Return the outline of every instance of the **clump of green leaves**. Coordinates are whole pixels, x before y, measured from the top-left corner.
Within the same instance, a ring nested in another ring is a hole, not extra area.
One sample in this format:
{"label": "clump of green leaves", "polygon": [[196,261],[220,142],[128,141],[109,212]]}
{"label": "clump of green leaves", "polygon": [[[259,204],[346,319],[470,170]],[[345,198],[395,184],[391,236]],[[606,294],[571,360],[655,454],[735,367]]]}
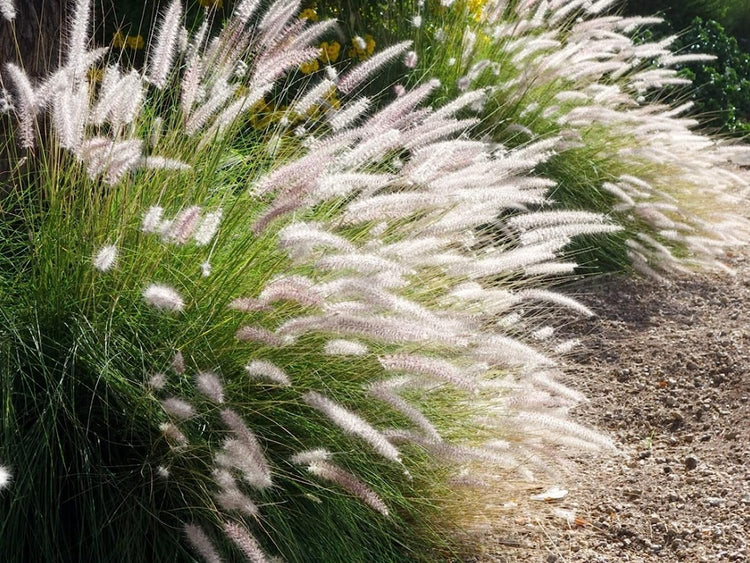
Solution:
{"label": "clump of green leaves", "polygon": [[742,136],[750,134],[750,54],[740,47],[736,38],[729,35],[722,25],[716,21],[695,18],[690,28],[680,36],[678,47],[691,52],[700,52],[713,55],[717,58],[713,62],[686,64],[681,74],[693,81],[694,86],[687,94],[694,103],[697,111],[705,125],[733,135]]}

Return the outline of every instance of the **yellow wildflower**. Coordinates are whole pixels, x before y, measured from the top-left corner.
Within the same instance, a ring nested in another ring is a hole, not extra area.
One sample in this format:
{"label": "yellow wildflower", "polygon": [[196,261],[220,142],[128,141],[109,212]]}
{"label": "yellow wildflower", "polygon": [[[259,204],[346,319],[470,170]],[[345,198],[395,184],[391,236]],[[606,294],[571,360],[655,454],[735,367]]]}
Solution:
{"label": "yellow wildflower", "polygon": [[126,36],[121,30],[117,30],[113,36],[112,42],[112,46],[116,48],[121,48],[125,46],[126,40]]}
{"label": "yellow wildflower", "polygon": [[128,35],[126,39],[126,43],[129,48],[136,50],[142,49],[145,43],[144,39],[141,35],[133,36]]}
{"label": "yellow wildflower", "polygon": [[332,63],[338,60],[340,52],[341,45],[336,41],[327,42],[323,41],[320,46],[321,50],[320,60],[324,63]]}
{"label": "yellow wildflower", "polygon": [[371,34],[365,34],[363,38],[359,36],[355,36],[352,40],[352,47],[347,52],[348,56],[353,58],[355,57],[361,60],[367,59],[375,51],[376,42]]}
{"label": "yellow wildflower", "polygon": [[468,9],[471,15],[478,21],[481,19],[483,11],[484,6],[487,0],[468,0]]}
{"label": "yellow wildflower", "polygon": [[313,21],[318,21],[318,16],[316,12],[313,8],[307,8],[301,12],[299,18],[305,20]]}
{"label": "yellow wildflower", "polygon": [[319,63],[317,59],[304,63],[300,65],[299,70],[304,74],[309,74],[317,71],[320,67]]}

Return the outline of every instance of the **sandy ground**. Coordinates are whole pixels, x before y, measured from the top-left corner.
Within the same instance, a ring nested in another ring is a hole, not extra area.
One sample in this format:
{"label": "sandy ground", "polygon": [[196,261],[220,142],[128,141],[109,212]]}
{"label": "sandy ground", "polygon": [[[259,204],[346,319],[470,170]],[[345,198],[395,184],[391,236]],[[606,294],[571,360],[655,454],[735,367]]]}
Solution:
{"label": "sandy ground", "polygon": [[564,329],[585,342],[567,371],[574,384],[591,399],[574,411],[577,419],[611,434],[623,454],[619,458],[583,460],[570,475],[560,476],[560,485],[569,491],[564,499],[537,507],[525,497],[508,527],[494,532],[481,561],[599,562],[662,561],[699,562],[750,561],[750,258],[737,256],[732,262],[738,273],[735,277],[699,275],[666,286],[650,280],[618,279],[591,281],[582,286],[578,297],[600,316]]}

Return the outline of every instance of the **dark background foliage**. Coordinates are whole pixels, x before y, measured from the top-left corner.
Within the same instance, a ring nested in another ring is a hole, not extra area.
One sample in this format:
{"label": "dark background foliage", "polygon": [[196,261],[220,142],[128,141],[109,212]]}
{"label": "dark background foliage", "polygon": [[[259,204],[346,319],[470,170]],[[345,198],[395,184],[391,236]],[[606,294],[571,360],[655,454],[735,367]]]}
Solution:
{"label": "dark background foliage", "polygon": [[629,15],[661,14],[665,19],[664,24],[652,28],[650,39],[658,38],[676,34],[680,35],[672,47],[682,52],[692,52],[716,55],[716,60],[711,62],[686,64],[682,69],[682,74],[694,81],[694,89],[674,89],[669,97],[673,101],[683,100],[687,96],[695,105],[695,112],[705,126],[718,132],[741,137],[750,135],[750,0],[628,0],[623,11]]}

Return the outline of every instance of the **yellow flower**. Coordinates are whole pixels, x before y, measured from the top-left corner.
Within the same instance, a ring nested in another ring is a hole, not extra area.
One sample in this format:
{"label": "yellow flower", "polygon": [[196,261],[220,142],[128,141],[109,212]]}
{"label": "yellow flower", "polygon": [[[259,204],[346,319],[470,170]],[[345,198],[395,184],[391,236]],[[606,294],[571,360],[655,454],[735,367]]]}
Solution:
{"label": "yellow flower", "polygon": [[317,59],[301,64],[299,68],[303,74],[308,74],[312,73],[316,71],[320,68],[319,63]]}
{"label": "yellow flower", "polygon": [[321,50],[320,60],[324,63],[330,63],[335,62],[338,58],[340,53],[341,45],[336,41],[329,42],[322,42],[320,46]]}
{"label": "yellow flower", "polygon": [[361,60],[367,59],[374,51],[376,46],[376,42],[371,34],[365,34],[363,38],[356,35],[352,40],[352,47],[347,51],[348,57],[355,57]]}
{"label": "yellow flower", "polygon": [[468,9],[471,15],[478,21],[481,19],[484,5],[486,4],[486,0],[468,0]]}
{"label": "yellow flower", "polygon": [[133,36],[128,35],[126,39],[126,43],[129,48],[136,50],[142,49],[144,46],[144,39],[141,35]]}
{"label": "yellow flower", "polygon": [[113,36],[112,42],[112,46],[116,48],[120,48],[124,47],[126,41],[126,37],[121,30],[117,30]]}
{"label": "yellow flower", "polygon": [[373,53],[375,49],[376,43],[372,35],[368,34],[365,34],[364,38],[366,43],[366,52],[368,56],[373,54],[371,53]]}
{"label": "yellow flower", "polygon": [[301,12],[299,18],[304,20],[317,21],[318,21],[318,16],[315,10],[311,8],[307,8]]}
{"label": "yellow flower", "polygon": [[221,8],[223,5],[223,0],[199,0],[199,2],[200,6],[208,8],[216,7],[217,8]]}

